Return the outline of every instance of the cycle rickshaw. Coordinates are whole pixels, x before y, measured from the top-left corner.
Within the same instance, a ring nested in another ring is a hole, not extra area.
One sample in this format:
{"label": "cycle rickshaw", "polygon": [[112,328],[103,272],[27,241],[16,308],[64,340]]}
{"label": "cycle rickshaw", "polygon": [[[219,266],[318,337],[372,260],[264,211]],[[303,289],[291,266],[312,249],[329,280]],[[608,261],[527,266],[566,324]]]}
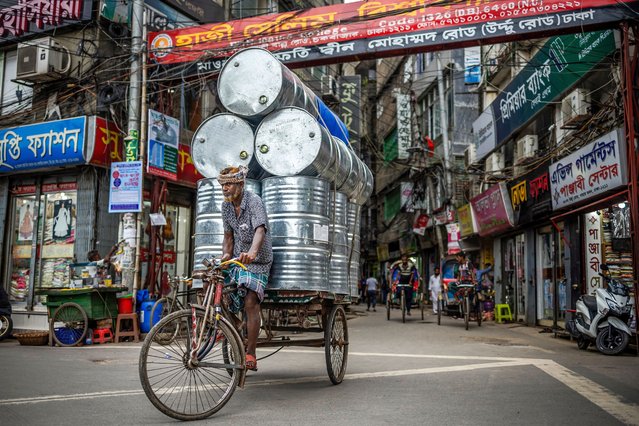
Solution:
{"label": "cycle rickshaw", "polygon": [[[143,389],[153,405],[166,415],[181,420],[194,420],[207,418],[222,408],[230,398],[238,386],[243,388],[246,375],[244,330],[228,307],[228,296],[238,288],[224,285],[224,266],[233,263],[245,267],[234,259],[224,262],[217,260],[205,262],[207,269],[202,277],[206,284],[202,304],[192,304],[187,308],[170,314],[159,321],[146,336],[139,358],[139,374]],[[281,348],[291,346],[324,347],[326,367],[330,381],[334,384],[341,383],[345,375],[349,342],[345,307],[351,303],[351,296],[322,291],[267,290],[261,306],[262,327],[257,344],[258,348],[270,347]],[[316,336],[304,336],[308,333]]]}
{"label": "cycle rickshaw", "polygon": [[477,295],[474,283],[451,281],[444,284],[444,288],[438,299],[437,320],[438,325],[441,325],[441,317],[444,313],[455,318],[464,318],[465,328],[469,329],[470,318],[471,314],[475,315],[478,326],[481,326],[483,314],[482,303],[477,299]]}
{"label": "cycle rickshaw", "polygon": [[[402,321],[405,324],[407,311],[405,291],[389,291],[386,302],[387,320],[390,320],[392,309],[398,309],[401,311]],[[424,314],[426,302],[424,294],[421,291],[413,289],[413,296],[410,310],[417,309],[421,311],[421,318],[423,321],[425,317]],[[399,293],[400,297],[397,297],[397,293]]]}

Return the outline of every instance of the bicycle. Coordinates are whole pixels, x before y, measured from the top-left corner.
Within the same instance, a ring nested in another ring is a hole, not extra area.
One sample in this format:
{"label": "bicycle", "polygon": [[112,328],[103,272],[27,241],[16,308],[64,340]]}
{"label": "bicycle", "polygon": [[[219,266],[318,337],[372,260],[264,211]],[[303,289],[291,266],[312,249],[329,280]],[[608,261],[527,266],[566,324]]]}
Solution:
{"label": "bicycle", "polygon": [[202,305],[191,304],[189,308],[174,312],[163,318],[150,330],[142,346],[139,362],[139,376],[145,393],[153,405],[166,415],[179,420],[197,420],[207,418],[222,408],[232,396],[237,386],[243,387],[246,373],[243,341],[235,325],[229,318],[233,318],[228,308],[228,294],[236,289],[231,286],[224,286],[223,268],[228,265],[235,264],[245,269],[247,268],[235,259],[223,262],[218,260],[204,262],[206,266],[204,298]]}
{"label": "bicycle", "polygon": [[180,292],[179,287],[181,283],[191,283],[193,278],[189,278],[176,276],[169,279],[170,292],[165,296],[158,299],[154,304],[151,311],[151,326],[155,325],[153,320],[156,318],[163,318],[176,311],[185,309],[184,304],[180,301],[180,297],[187,296],[191,293],[189,290]]}
{"label": "bicycle", "polygon": [[471,306],[477,317],[476,319],[478,326],[481,326],[483,313],[482,310],[481,303],[478,303],[475,292],[475,287],[473,283],[467,283],[463,282],[458,285],[458,290],[455,294],[455,298],[461,302],[461,306],[464,318],[466,331],[469,329]]}

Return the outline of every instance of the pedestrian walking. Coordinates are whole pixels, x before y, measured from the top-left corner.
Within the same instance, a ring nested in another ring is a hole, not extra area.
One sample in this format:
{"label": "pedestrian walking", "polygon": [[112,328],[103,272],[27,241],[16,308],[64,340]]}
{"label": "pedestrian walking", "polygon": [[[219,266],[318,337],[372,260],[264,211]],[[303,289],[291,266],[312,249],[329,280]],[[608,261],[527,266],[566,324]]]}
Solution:
{"label": "pedestrian walking", "polygon": [[374,313],[376,310],[376,302],[378,286],[378,280],[372,276],[366,279],[367,296],[367,311],[369,311],[372,303]]}
{"label": "pedestrian walking", "polygon": [[431,296],[431,300],[433,305],[433,313],[438,314],[438,301],[442,290],[441,281],[440,268],[435,266],[433,275],[430,277],[428,287]]}

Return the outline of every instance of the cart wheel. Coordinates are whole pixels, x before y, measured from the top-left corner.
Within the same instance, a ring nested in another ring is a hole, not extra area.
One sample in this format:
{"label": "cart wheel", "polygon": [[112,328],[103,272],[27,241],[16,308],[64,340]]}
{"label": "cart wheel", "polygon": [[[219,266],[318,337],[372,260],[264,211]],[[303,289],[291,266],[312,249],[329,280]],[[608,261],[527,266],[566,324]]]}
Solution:
{"label": "cart wheel", "polygon": [[51,319],[50,326],[50,331],[55,342],[59,345],[65,347],[74,346],[84,341],[88,328],[88,319],[87,314],[83,308],[76,303],[68,302],[61,305],[54,313]]}
{"label": "cart wheel", "polygon": [[437,301],[437,324],[440,325],[441,325],[441,320],[443,305],[443,301],[440,296]]}
{"label": "cart wheel", "polygon": [[401,309],[402,313],[402,322],[405,323],[406,317],[406,302],[404,290],[402,289],[401,293],[400,304]]}
{"label": "cart wheel", "polygon": [[483,317],[483,304],[481,301],[477,300],[476,305],[477,318],[477,322],[478,326],[481,326]]}
{"label": "cart wheel", "polygon": [[470,300],[468,296],[466,295],[463,300],[463,308],[462,306],[464,316],[465,328],[467,330],[469,329],[470,309]]}
{"label": "cart wheel", "polygon": [[391,293],[387,294],[386,305],[387,316],[387,320],[390,320],[391,302]]}
{"label": "cart wheel", "polygon": [[329,377],[332,383],[336,385],[342,382],[346,371],[348,351],[348,333],[346,317],[344,309],[341,305],[334,305],[328,319],[327,326],[324,331],[325,335],[325,352],[326,364]]}

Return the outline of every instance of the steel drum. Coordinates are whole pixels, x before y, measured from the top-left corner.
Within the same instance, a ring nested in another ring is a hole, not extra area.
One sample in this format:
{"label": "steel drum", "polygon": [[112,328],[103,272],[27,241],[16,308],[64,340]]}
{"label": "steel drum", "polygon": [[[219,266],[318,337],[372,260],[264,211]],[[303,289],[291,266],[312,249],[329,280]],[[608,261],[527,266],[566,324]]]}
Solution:
{"label": "steel drum", "polygon": [[311,177],[295,176],[293,177],[270,177],[262,181],[262,197],[268,216],[273,248],[273,259],[268,288],[280,290],[306,290],[331,291],[328,276],[330,248],[329,219],[329,181]]}

